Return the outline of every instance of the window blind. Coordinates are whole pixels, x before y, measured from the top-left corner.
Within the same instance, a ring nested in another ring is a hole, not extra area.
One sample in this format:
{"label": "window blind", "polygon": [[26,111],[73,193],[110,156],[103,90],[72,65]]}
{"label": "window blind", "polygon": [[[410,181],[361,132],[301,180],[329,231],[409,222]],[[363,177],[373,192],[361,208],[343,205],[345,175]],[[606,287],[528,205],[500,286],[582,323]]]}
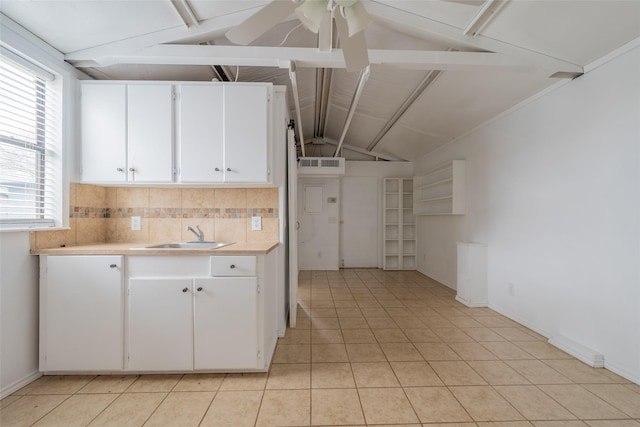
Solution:
{"label": "window blind", "polygon": [[0,227],[5,228],[30,228],[60,225],[60,201],[61,197],[60,186],[61,169],[59,128],[60,114],[58,107],[57,92],[51,78],[41,72],[39,67],[29,68],[27,60],[17,62],[3,54],[0,58]]}

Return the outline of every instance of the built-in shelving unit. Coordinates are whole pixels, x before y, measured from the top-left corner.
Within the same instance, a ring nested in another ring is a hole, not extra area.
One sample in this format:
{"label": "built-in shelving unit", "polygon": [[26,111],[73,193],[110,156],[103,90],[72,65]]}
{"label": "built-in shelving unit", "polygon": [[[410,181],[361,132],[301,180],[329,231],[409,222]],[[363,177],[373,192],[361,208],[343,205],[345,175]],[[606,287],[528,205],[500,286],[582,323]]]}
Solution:
{"label": "built-in shelving unit", "polygon": [[383,270],[416,270],[416,254],[417,248],[416,239],[417,233],[414,212],[413,178],[385,178],[384,185],[383,221],[384,225],[383,236],[384,240],[383,255]]}
{"label": "built-in shelving unit", "polygon": [[465,214],[465,160],[455,160],[427,172],[426,174],[415,176],[413,182],[414,186],[413,191],[413,215],[456,215]]}

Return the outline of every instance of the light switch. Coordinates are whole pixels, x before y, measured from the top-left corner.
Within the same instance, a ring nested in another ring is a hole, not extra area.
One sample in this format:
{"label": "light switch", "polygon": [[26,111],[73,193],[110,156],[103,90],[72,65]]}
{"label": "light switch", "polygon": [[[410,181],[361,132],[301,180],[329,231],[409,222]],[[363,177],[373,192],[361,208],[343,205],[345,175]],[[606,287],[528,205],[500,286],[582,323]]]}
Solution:
{"label": "light switch", "polygon": [[141,217],[139,216],[132,216],[131,219],[131,230],[134,231],[140,231],[141,229]]}
{"label": "light switch", "polygon": [[252,231],[258,231],[262,230],[262,217],[260,216],[253,216],[252,219],[251,223],[252,227]]}

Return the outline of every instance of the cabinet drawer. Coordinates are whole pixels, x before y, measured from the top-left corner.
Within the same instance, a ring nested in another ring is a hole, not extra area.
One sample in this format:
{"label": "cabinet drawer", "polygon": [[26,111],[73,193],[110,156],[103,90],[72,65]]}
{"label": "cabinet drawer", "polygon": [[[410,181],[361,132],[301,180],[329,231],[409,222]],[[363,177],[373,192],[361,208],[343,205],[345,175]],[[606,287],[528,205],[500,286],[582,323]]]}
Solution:
{"label": "cabinet drawer", "polygon": [[211,257],[211,276],[256,276],[256,256],[218,256],[216,257]]}

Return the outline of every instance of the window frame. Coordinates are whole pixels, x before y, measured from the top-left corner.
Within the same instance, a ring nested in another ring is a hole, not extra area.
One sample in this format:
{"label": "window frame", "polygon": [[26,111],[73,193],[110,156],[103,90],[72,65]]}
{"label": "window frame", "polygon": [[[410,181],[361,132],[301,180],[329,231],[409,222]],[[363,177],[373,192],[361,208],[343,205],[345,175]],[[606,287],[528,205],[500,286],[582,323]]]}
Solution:
{"label": "window frame", "polygon": [[54,121],[56,127],[61,129],[64,124],[63,119],[62,101],[64,84],[64,77],[43,68],[30,59],[4,47],[0,47],[0,59],[12,67],[28,71],[34,79],[34,124],[33,133],[36,141],[17,138],[4,134],[0,134],[0,143],[7,147],[14,147],[33,154],[35,158],[35,171],[34,193],[36,197],[33,207],[33,218],[0,217],[0,231],[49,230],[64,228],[69,224],[64,215],[68,211],[63,208],[66,195],[62,184],[65,180],[62,155],[63,149],[61,135],[50,131],[48,122]]}

